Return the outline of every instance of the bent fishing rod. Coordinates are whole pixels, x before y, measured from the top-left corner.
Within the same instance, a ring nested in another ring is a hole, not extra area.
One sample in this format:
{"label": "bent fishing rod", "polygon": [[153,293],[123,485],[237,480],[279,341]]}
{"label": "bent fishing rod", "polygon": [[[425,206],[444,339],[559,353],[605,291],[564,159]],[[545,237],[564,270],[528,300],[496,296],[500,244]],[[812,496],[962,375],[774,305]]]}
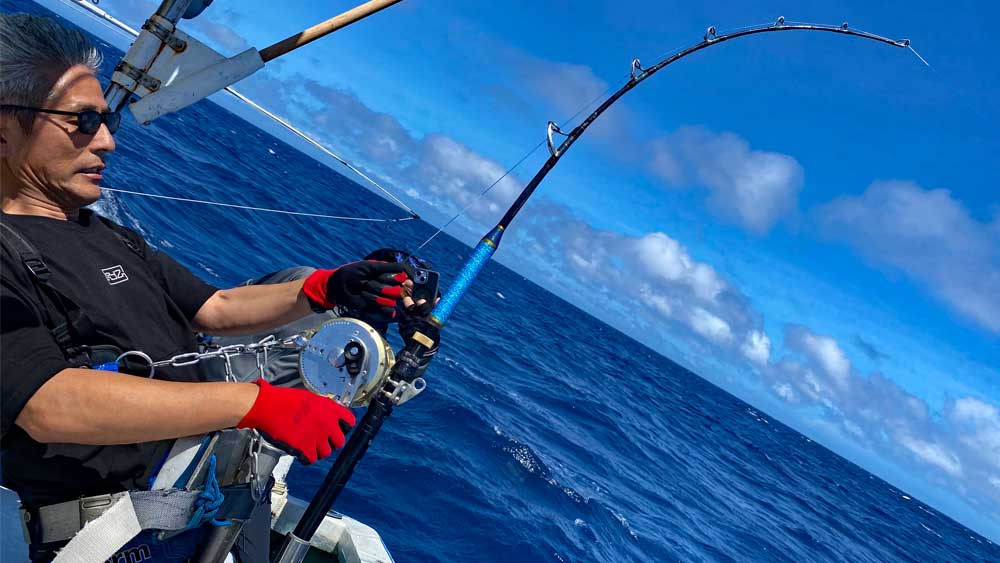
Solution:
{"label": "bent fishing rod", "polygon": [[[336,460],[294,531],[288,535],[272,562],[287,563],[301,561],[312,537],[348,481],[387,417],[392,413],[393,408],[423,388],[419,359],[435,345],[440,331],[488,261],[496,251],[505,231],[543,180],[592,123],[624,95],[654,74],[673,63],[698,51],[741,37],[765,33],[796,30],[829,32],[866,39],[901,48],[911,47],[908,39],[896,40],[867,32],[851,29],[846,22],[838,26],[818,24],[786,23],[783,16],[771,24],[746,28],[722,34],[717,33],[715,27],[709,27],[700,42],[669,55],[649,68],[643,68],[638,58],[632,61],[630,78],[622,87],[611,95],[569,133],[565,133],[553,122],[548,122],[547,141],[550,156],[526,186],[501,219],[479,242],[452,284],[427,318],[424,332],[419,331],[398,355],[382,389],[370,401],[367,411]],[[557,147],[553,141],[554,133],[565,137]]]}

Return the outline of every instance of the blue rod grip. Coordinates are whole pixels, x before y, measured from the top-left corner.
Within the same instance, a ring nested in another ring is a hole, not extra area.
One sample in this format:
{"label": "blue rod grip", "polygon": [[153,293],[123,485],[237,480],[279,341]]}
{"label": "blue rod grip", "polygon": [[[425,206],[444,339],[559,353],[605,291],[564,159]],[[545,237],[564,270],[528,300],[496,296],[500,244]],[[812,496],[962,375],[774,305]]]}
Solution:
{"label": "blue rod grip", "polygon": [[495,227],[490,233],[485,236],[475,248],[472,255],[465,264],[455,280],[430,315],[431,319],[442,325],[447,321],[456,306],[475,280],[480,272],[496,250],[503,232],[503,228]]}

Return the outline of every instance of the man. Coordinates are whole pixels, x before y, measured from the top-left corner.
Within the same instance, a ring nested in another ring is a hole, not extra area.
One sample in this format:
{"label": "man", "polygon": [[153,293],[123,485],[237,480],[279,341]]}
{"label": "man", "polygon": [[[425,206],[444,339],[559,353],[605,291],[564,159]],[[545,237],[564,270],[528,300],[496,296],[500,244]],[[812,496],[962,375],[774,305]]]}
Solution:
{"label": "man", "polygon": [[[304,462],[315,462],[342,445],[355,416],[340,405],[303,390],[271,386],[261,379],[254,383],[223,382],[221,373],[202,373],[197,366],[157,369],[153,379],[93,368],[102,350],[140,350],[156,360],[196,350],[194,331],[233,335],[260,332],[337,305],[390,316],[406,281],[401,264],[357,262],[332,270],[317,270],[302,281],[219,290],[204,283],[165,254],[149,247],[140,235],[82,208],[98,199],[107,156],[114,151],[119,116],[109,112],[96,74],[100,56],[80,32],[64,28],[49,19],[22,14],[0,16],[0,179],[4,230],[0,294],[2,302],[2,403],[1,428],[4,484],[18,493],[25,508],[32,561],[49,561],[66,541],[65,530],[55,536],[45,508],[83,497],[148,488],[175,439],[236,427],[254,429]],[[200,541],[214,512],[180,535]]]}

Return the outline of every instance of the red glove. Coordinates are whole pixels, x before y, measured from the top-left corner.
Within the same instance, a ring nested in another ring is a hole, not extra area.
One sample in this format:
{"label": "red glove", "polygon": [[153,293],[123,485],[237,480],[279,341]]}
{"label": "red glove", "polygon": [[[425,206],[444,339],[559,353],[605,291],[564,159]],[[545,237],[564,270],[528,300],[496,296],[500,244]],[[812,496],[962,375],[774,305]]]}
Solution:
{"label": "red glove", "polygon": [[402,297],[402,284],[408,280],[402,264],[374,261],[361,261],[347,264],[333,270],[318,270],[305,279],[303,291],[315,308],[331,309],[340,305],[350,313],[391,319],[394,315],[396,303]]}
{"label": "red glove", "polygon": [[351,411],[332,400],[302,389],[274,387],[261,378],[254,383],[259,386],[258,395],[252,407],[239,423],[236,428],[252,428],[257,430],[270,442],[296,457],[305,465],[330,456],[333,450],[344,446],[346,432],[355,425],[355,417]]}

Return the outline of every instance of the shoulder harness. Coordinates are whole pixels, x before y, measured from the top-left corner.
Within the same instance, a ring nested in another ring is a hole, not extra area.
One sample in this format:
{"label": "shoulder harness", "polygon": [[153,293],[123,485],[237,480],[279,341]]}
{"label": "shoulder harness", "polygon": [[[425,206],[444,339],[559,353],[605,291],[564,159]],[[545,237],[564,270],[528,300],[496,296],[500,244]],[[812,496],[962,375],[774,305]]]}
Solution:
{"label": "shoulder harness", "polygon": [[[93,365],[92,352],[97,348],[118,350],[117,348],[105,346],[94,347],[83,344],[96,333],[93,324],[82,308],[52,283],[52,274],[39,252],[25,237],[9,224],[0,222],[0,242],[18,258],[29,275],[42,306],[40,311],[43,321],[71,367]],[[141,245],[131,237],[123,233],[109,220],[95,214],[93,215],[107,225],[125,247],[142,258],[145,258]]]}

